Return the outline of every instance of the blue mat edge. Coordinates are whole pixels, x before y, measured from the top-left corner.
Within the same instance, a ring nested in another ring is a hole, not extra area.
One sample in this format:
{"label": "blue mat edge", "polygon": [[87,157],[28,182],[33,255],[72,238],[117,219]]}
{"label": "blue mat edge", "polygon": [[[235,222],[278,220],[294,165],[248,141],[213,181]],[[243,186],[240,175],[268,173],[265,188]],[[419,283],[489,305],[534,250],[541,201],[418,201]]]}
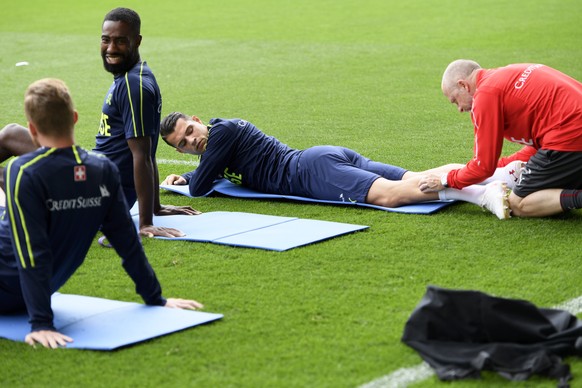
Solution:
{"label": "blue mat edge", "polygon": [[[285,195],[271,194],[260,193],[248,188],[243,188],[247,191],[257,193],[252,195],[237,196],[221,186],[228,185],[237,186],[224,178],[215,182],[212,190],[202,197],[206,197],[215,192],[224,195],[236,198],[269,199],[284,199],[305,202],[330,204],[332,205],[355,206],[372,208],[391,212],[411,214],[431,214],[458,201],[452,200],[443,200],[422,202],[394,208],[384,207],[377,205],[363,203],[359,203],[325,200],[319,200],[305,197]],[[160,185],[160,188],[183,195],[194,198],[187,190],[183,190],[188,186]]]}
{"label": "blue mat edge", "polygon": [[[285,248],[275,248],[271,247],[267,248],[266,247],[258,248],[255,246],[247,244],[233,243],[231,239],[238,237],[238,235],[234,235],[212,241],[212,242],[216,244],[225,245],[244,248],[249,248],[262,249],[274,251],[278,252],[282,252],[296,248],[310,245],[316,243],[324,241],[333,239],[333,238],[350,234],[363,231],[370,228],[369,226],[365,225],[347,224],[343,224],[347,226],[352,226],[348,230],[342,231],[333,235],[328,236],[314,240],[309,241],[304,243],[291,245]],[[308,219],[300,219],[298,220],[311,221]]]}
{"label": "blue mat edge", "polygon": [[[104,341],[104,345],[95,344],[94,339],[90,337],[79,340],[77,335],[73,335],[73,339],[78,338],[64,348],[100,351],[110,351],[128,347],[140,343],[181,331],[214,322],[223,318],[224,314],[195,310],[168,309],[162,306],[150,306],[140,303],[115,300],[91,296],[75,294],[62,294],[59,292],[55,292],[50,299],[61,297],[88,300],[95,300],[96,303],[115,304],[119,304],[121,307],[107,307],[104,311],[95,306],[95,312],[89,315],[85,315],[81,314],[79,319],[64,325],[58,323],[59,318],[55,314],[55,322],[58,331],[67,335],[71,330],[66,327],[74,327],[81,321],[112,313],[118,309],[122,309],[124,313],[134,311],[142,313],[148,310],[152,310],[163,311],[170,315],[196,313],[196,320],[200,320],[200,316],[203,315],[203,322],[193,324],[191,321],[182,321],[174,324],[172,328],[165,327],[155,334],[148,334],[146,338],[117,341],[117,345],[111,345],[112,341],[109,339]],[[0,315],[0,319],[4,318],[12,325],[17,325],[16,329],[12,326],[9,332],[0,332],[0,339],[24,343],[25,336],[30,332],[29,320],[27,313],[15,313],[11,314]],[[54,306],[58,315],[59,313],[59,306]]]}
{"label": "blue mat edge", "polygon": [[[220,245],[244,248],[248,248],[261,249],[281,252],[327,240],[337,237],[357,232],[363,231],[371,227],[368,225],[362,225],[320,220],[305,219],[293,217],[273,216],[252,213],[219,211],[204,214],[219,213],[249,215],[264,217],[272,217],[280,220],[271,224],[254,229],[246,230],[242,232],[225,235],[214,239],[200,238],[194,238],[188,235],[183,237],[168,237],[156,236],[155,239],[166,240],[174,240],[189,241],[205,243],[211,243]],[[324,237],[309,240],[298,244],[290,245],[284,248],[275,248],[273,244],[263,244],[233,243],[232,240],[264,229],[275,228],[292,223],[295,222],[309,222],[331,224],[344,229],[338,232],[337,231]],[[178,215],[173,216],[154,216],[154,221],[159,217],[167,218],[174,217],[185,219],[197,216]],[[132,216],[137,226],[137,215]],[[173,226],[180,228],[179,224]]]}

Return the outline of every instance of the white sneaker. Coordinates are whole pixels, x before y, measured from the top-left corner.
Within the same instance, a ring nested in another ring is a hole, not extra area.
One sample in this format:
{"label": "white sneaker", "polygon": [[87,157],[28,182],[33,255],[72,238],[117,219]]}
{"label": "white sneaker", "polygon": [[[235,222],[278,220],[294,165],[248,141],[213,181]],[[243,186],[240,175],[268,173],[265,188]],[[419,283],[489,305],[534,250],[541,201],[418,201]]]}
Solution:
{"label": "white sneaker", "polygon": [[523,169],[526,163],[522,161],[517,160],[507,164],[504,168],[505,174],[505,179],[508,188],[513,189],[519,183]]}
{"label": "white sneaker", "polygon": [[506,219],[510,218],[510,212],[508,200],[507,184],[502,181],[495,181],[486,185],[485,191],[481,200],[481,207],[485,208],[494,214],[500,219]]}

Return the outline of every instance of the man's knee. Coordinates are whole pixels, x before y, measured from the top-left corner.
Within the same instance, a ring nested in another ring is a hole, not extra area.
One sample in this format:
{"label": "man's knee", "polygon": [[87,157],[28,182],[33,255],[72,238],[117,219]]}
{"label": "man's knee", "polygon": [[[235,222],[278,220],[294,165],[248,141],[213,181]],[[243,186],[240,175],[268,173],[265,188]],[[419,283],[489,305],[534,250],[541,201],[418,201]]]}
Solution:
{"label": "man's knee", "polygon": [[387,195],[377,196],[373,198],[365,200],[367,203],[379,206],[392,208],[401,206],[407,204],[407,200],[398,196],[397,194],[392,195],[388,194]]}
{"label": "man's knee", "polygon": [[409,186],[412,188],[413,183],[409,183],[408,181],[389,181],[383,178],[378,178],[371,186],[366,199],[366,203],[372,204],[385,207],[396,207],[401,206],[410,202],[410,194],[405,188]]}
{"label": "man's knee", "polygon": [[30,137],[28,130],[28,129],[19,124],[15,123],[10,123],[5,126],[1,131],[0,129],[0,138],[4,138],[16,136],[21,136],[25,134]]}
{"label": "man's knee", "polygon": [[522,202],[524,198],[525,197],[520,197],[515,194],[511,192],[508,199],[509,205],[510,208],[513,214],[514,215],[519,216],[519,215],[522,211]]}
{"label": "man's knee", "polygon": [[535,209],[535,203],[532,203],[532,201],[527,199],[528,195],[521,197],[511,192],[508,198],[509,207],[512,216],[517,217],[534,217],[537,209]]}
{"label": "man's knee", "polygon": [[5,126],[0,132],[0,162],[11,156],[16,156],[33,151],[37,148],[33,141],[28,129],[16,123],[12,123]]}

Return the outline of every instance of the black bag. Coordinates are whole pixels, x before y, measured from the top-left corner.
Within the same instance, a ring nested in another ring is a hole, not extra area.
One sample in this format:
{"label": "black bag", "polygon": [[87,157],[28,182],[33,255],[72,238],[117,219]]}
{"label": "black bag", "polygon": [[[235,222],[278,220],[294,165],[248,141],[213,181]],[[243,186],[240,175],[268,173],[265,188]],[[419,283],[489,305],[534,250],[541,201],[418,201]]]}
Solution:
{"label": "black bag", "polygon": [[576,317],[565,311],[554,309],[538,308],[529,301],[498,298],[476,291],[450,290],[428,285],[426,293],[406,323],[402,341],[417,351],[434,370],[440,380],[449,380],[480,377],[480,371],[485,370],[495,371],[509,380],[524,380],[535,374],[558,379],[558,387],[567,387],[571,377],[569,365],[562,362],[563,355],[582,354],[582,324]]}

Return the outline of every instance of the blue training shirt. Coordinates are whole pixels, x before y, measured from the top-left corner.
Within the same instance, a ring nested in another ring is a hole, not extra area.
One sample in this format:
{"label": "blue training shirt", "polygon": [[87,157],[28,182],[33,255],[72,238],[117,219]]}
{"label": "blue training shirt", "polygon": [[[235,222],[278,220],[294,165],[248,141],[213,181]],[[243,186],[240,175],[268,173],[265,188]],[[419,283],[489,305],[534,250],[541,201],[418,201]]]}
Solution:
{"label": "blue training shirt", "polygon": [[104,154],[117,165],[121,175],[121,182],[124,190],[135,190],[134,181],[133,156],[126,139],[146,136],[150,136],[152,145],[151,152],[152,159],[155,158],[158,143],[162,105],[161,93],[154,75],[145,61],[140,61],[134,67],[124,74],[116,75],[112,84],[108,91],[103,104],[102,113],[94,151]]}
{"label": "blue training shirt", "polygon": [[73,274],[83,262],[95,236],[100,228],[121,257],[123,266],[136,285],[136,290],[147,304],[158,305],[165,304],[157,278],[145,255],[120,186],[118,170],[114,164],[101,155],[88,152],[77,146],[65,148],[42,148],[11,160],[5,170],[6,194],[6,212],[0,223],[0,288],[13,295],[22,295],[28,311],[32,330],[53,330],[53,315],[50,303],[51,294],[59,289]]}
{"label": "blue training shirt", "polygon": [[[276,138],[266,135],[251,123],[241,119],[230,119],[212,118],[210,122],[209,135],[206,149],[196,170],[187,173],[182,176],[189,182],[189,192],[195,196],[203,196],[211,190],[214,180],[219,177],[223,177],[235,183],[249,187],[265,193],[284,194],[289,194],[292,186],[293,173],[289,174],[289,168],[293,169],[295,162],[302,151],[293,149],[282,143]],[[261,154],[261,158],[256,157]]]}

